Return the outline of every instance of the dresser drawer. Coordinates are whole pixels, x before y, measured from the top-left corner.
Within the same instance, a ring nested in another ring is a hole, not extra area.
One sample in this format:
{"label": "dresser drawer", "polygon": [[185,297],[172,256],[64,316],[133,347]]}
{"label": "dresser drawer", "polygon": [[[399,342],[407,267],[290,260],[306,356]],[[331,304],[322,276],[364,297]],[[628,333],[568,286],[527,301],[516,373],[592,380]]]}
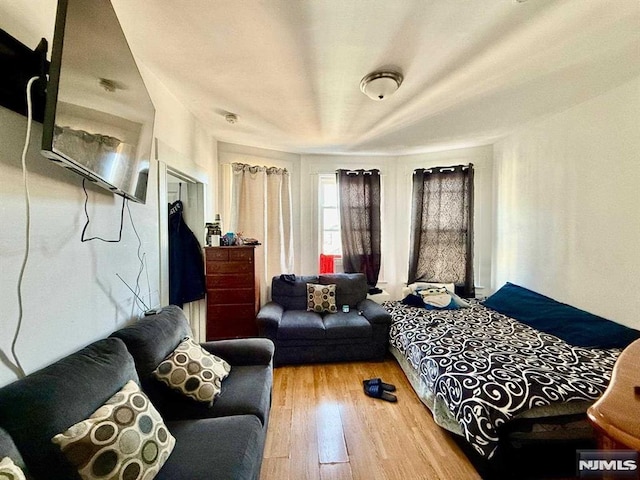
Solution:
{"label": "dresser drawer", "polygon": [[253,272],[254,268],[253,263],[245,261],[244,262],[238,261],[221,262],[207,261],[206,270],[207,274],[231,274]]}
{"label": "dresser drawer", "polygon": [[218,248],[212,247],[214,248],[205,248],[205,255],[207,261],[215,261],[219,262],[221,261],[225,262],[229,260],[229,250],[222,248]]}
{"label": "dresser drawer", "polygon": [[253,261],[254,253],[254,248],[244,247],[210,247],[205,249],[205,255],[207,260],[222,262],[231,261]]}
{"label": "dresser drawer", "polygon": [[226,289],[210,289],[207,293],[207,302],[209,305],[226,304],[244,304],[253,303],[255,300],[255,288],[238,288],[230,289],[224,288]]}
{"label": "dresser drawer", "polygon": [[257,335],[256,312],[254,304],[242,304],[240,305],[208,305],[207,312],[207,340],[223,338],[248,337]]}
{"label": "dresser drawer", "polygon": [[253,288],[255,284],[253,270],[249,273],[241,273],[233,275],[223,274],[206,274],[206,286],[208,290],[211,289],[249,288]]}

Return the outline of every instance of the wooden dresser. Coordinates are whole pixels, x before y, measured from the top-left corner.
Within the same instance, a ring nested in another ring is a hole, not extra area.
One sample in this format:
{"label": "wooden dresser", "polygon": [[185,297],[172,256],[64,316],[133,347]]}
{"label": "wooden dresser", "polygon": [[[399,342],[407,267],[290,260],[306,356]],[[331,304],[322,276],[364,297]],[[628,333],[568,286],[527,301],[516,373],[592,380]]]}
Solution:
{"label": "wooden dresser", "polygon": [[256,314],[259,308],[259,291],[257,279],[255,273],[255,261],[254,257],[255,247],[251,246],[239,246],[235,247],[205,247],[207,302],[207,318],[206,339],[210,340],[226,338],[257,336]]}
{"label": "wooden dresser", "polygon": [[599,448],[604,450],[623,449],[629,449],[640,450],[640,392],[636,393],[634,387],[640,387],[640,340],[637,340],[627,347],[620,355],[614,367],[611,381],[603,396],[590,407],[587,412],[589,419],[595,427],[597,433]]}

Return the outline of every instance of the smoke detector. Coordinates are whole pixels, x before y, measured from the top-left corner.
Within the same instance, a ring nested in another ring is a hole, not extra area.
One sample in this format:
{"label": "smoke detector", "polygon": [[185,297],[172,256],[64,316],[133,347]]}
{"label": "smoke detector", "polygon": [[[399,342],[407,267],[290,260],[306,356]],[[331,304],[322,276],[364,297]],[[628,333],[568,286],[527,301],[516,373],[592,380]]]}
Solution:
{"label": "smoke detector", "polygon": [[98,81],[99,86],[103,88],[106,92],[112,93],[116,91],[120,86],[117,81],[105,78],[99,78]]}
{"label": "smoke detector", "polygon": [[228,123],[233,124],[237,123],[238,119],[238,117],[236,114],[232,113],[228,113],[224,115],[225,119]]}
{"label": "smoke detector", "polygon": [[365,76],[360,83],[360,88],[362,92],[370,98],[376,101],[382,101],[397,90],[402,83],[403,77],[401,73],[394,71],[376,71]]}

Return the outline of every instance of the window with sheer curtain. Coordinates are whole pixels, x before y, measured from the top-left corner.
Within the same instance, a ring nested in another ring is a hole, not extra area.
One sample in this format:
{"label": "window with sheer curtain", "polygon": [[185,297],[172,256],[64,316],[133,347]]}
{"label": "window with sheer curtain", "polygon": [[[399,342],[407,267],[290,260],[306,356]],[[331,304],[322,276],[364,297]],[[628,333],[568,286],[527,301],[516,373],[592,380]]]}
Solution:
{"label": "window with sheer curtain", "polygon": [[411,230],[408,282],[427,281],[442,283],[454,283],[464,296],[471,297],[475,294],[473,272],[473,164],[450,167],[439,167],[415,170],[413,174]]}
{"label": "window with sheer curtain", "polygon": [[263,245],[256,249],[256,274],[260,280],[261,298],[266,299],[267,286],[271,284],[271,278],[276,275],[293,272],[293,245],[290,176],[288,170],[280,168],[248,165],[241,163],[232,163],[230,215],[229,231],[240,232],[245,236],[257,238]]}

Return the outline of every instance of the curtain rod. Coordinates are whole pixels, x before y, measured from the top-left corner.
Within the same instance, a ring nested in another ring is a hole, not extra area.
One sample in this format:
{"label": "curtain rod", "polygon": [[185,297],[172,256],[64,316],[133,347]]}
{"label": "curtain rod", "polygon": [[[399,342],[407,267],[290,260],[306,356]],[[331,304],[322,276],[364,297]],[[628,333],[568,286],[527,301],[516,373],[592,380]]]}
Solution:
{"label": "curtain rod", "polygon": [[461,165],[441,167],[434,167],[422,169],[415,169],[413,172],[414,175],[420,171],[428,173],[439,173],[454,172],[459,169],[463,171],[473,167],[472,163],[465,165]]}
{"label": "curtain rod", "polygon": [[379,175],[380,173],[378,169],[366,170],[361,170],[363,169],[357,170],[348,170],[340,169],[337,171],[344,171],[348,175],[356,175],[360,174],[367,175],[371,175],[375,173]]}

